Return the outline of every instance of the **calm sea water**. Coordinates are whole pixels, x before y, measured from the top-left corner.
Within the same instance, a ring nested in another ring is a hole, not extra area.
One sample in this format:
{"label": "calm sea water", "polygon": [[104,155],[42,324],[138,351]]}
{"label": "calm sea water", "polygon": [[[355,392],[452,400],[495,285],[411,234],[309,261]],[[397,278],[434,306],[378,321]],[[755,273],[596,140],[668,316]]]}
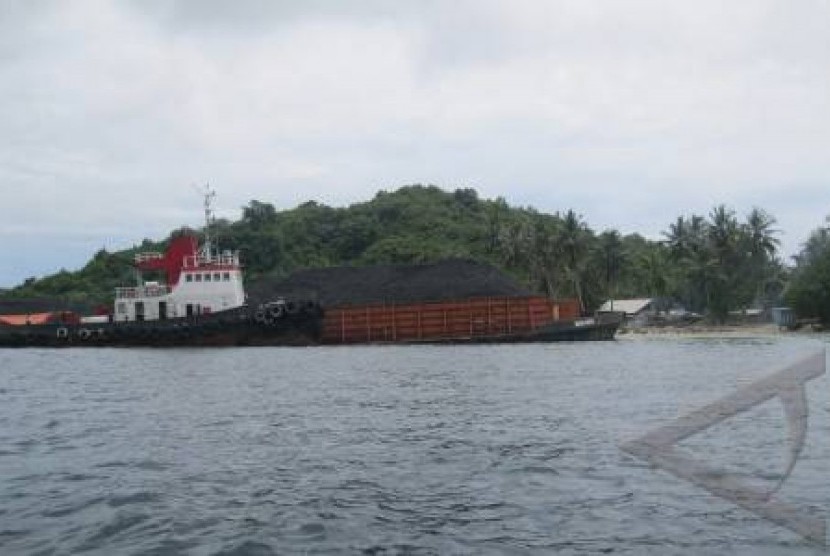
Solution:
{"label": "calm sea water", "polygon": [[[789,531],[623,453],[619,444],[824,347],[822,339],[656,339],[574,344],[480,346],[224,349],[0,350],[0,552],[4,554],[456,554],[626,554],[816,554],[825,550]],[[787,458],[787,430],[780,403],[772,401],[683,442],[689,453],[762,482],[778,478]],[[824,520],[830,505],[830,381],[826,376],[808,383],[809,433],[795,470],[775,497]]]}

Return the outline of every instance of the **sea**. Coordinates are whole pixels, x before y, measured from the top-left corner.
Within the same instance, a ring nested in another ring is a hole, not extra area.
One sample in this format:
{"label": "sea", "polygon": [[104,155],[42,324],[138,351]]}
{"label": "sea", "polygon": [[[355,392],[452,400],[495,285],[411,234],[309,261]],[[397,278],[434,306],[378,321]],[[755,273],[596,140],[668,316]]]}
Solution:
{"label": "sea", "polygon": [[[0,555],[47,555],[498,554],[827,554],[827,538],[807,535],[792,524],[827,525],[830,498],[830,377],[816,373],[793,389],[781,388],[735,413],[727,409],[709,419],[713,403],[756,388],[765,379],[808,360],[825,368],[827,336],[779,336],[739,338],[627,337],[610,342],[467,346],[385,346],[278,348],[125,349],[0,349]],[[626,451],[631,442],[702,409],[706,422],[662,449],[681,450],[686,460],[706,465],[715,480],[737,477],[765,495],[736,502],[734,496],[714,493],[662,462]],[[789,516],[783,525],[756,509],[772,505]]]}

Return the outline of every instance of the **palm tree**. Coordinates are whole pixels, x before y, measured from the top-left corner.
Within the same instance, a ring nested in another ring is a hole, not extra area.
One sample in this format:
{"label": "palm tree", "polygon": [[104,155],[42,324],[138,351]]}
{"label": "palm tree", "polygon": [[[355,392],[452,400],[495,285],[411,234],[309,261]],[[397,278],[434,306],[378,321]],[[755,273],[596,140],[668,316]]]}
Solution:
{"label": "palm tree", "polygon": [[558,275],[560,269],[561,247],[557,241],[560,225],[559,220],[541,215],[536,219],[533,231],[533,256],[532,272],[535,281],[549,297],[558,297],[561,281]]}
{"label": "palm tree", "polygon": [[569,210],[564,216],[559,234],[558,241],[563,258],[563,268],[565,276],[572,285],[582,311],[585,312],[584,295],[584,275],[589,252],[588,240],[591,235],[581,216],[577,215],[573,210]]}
{"label": "palm tree", "polygon": [[773,228],[776,222],[775,218],[763,210],[756,207],[749,214],[746,221],[745,228],[749,241],[750,253],[753,256],[773,258],[781,241],[776,236],[780,231]]}
{"label": "palm tree", "polygon": [[504,220],[510,209],[503,197],[498,197],[495,201],[491,201],[484,204],[485,218],[487,232],[486,233],[486,249],[488,253],[492,253],[496,251],[499,245],[500,234]]}
{"label": "palm tree", "polygon": [[827,226],[820,227],[812,232],[808,240],[802,245],[802,249],[800,253],[794,256],[797,267],[808,265],[813,263],[830,250],[830,216],[826,217]]}
{"label": "palm tree", "polygon": [[753,208],[749,214],[743,227],[743,235],[745,239],[748,258],[748,274],[756,300],[765,298],[767,282],[771,275],[771,271],[780,241],[775,235],[780,232],[772,227],[777,222],[773,216],[758,208]]}
{"label": "palm tree", "polygon": [[715,320],[723,322],[726,318],[730,309],[737,304],[738,285],[740,276],[741,258],[740,248],[741,238],[741,230],[733,210],[728,208],[724,205],[718,205],[710,212],[707,239],[710,260],[707,284],[707,303],[711,314]]}
{"label": "palm tree", "polygon": [[689,224],[683,216],[679,216],[674,223],[669,225],[669,230],[662,235],[666,238],[665,243],[669,249],[672,257],[677,261],[681,260],[688,255],[691,241],[691,232]]}
{"label": "palm tree", "polygon": [[708,235],[710,246],[717,257],[726,258],[732,255],[739,239],[739,227],[737,219],[733,210],[728,208],[724,205],[718,205],[709,214],[710,224],[708,231]]}
{"label": "palm tree", "polygon": [[[786,295],[787,301],[795,310],[798,315],[804,317],[819,317],[825,325],[830,324],[830,226],[825,225],[813,231],[808,240],[804,243],[800,252],[795,258],[796,266],[790,277]],[[830,225],[830,216],[826,221]]]}
{"label": "palm tree", "polygon": [[[666,268],[666,271],[675,276],[675,290],[687,308],[701,311],[705,305],[706,292],[710,267],[710,256],[708,245],[709,224],[700,215],[693,215],[688,218],[681,216],[676,219],[662,235],[666,238],[663,243],[667,248],[667,257],[673,264],[672,269]],[[659,262],[654,257],[646,267],[653,266]]]}
{"label": "palm tree", "polygon": [[615,230],[605,230],[599,237],[599,250],[602,261],[604,274],[605,290],[606,295],[613,301],[615,294],[617,278],[625,261],[625,253],[619,232]]}
{"label": "palm tree", "polygon": [[642,286],[649,297],[665,297],[668,291],[668,256],[665,247],[657,246],[642,254],[637,262],[641,270],[641,278],[643,282]]}
{"label": "palm tree", "polygon": [[527,224],[524,219],[513,219],[512,221],[502,224],[499,231],[498,239],[501,255],[507,266],[515,268],[526,265],[528,252],[530,251],[529,242],[530,237]]}

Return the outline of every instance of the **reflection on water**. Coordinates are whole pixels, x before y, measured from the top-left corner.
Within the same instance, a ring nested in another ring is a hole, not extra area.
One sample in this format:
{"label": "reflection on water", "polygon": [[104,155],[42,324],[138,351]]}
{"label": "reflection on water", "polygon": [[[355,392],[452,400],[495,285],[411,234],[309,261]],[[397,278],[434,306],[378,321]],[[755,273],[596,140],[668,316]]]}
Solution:
{"label": "reflection on water", "polygon": [[[814,339],[671,339],[541,345],[192,350],[0,350],[0,553],[268,554],[305,552],[404,553],[684,553],[821,553],[801,537],[620,451],[619,444],[745,385],[816,349]],[[779,405],[760,407],[685,442],[684,448],[756,481],[773,481],[786,459],[787,426]],[[822,519],[830,501],[825,472],[830,460],[828,378],[809,382],[810,421],[805,446],[793,472],[776,496]]]}

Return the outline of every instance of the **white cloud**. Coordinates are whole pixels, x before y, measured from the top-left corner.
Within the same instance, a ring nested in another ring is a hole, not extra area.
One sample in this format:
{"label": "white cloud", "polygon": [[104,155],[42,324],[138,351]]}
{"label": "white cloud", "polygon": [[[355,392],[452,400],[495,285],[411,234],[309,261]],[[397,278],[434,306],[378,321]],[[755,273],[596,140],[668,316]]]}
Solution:
{"label": "white cloud", "polygon": [[651,1],[459,2],[234,2],[127,2],[5,3],[0,10],[0,247],[12,251],[24,234],[66,247],[65,251],[30,246],[35,270],[10,263],[0,264],[0,285],[60,266],[79,266],[99,246],[161,235],[176,225],[198,223],[197,199],[189,184],[212,182],[228,215],[253,197],[287,207],[309,198],[339,204],[362,200],[378,189],[416,182],[479,187],[482,192],[553,211],[574,207],[598,228],[612,226],[656,236],[678,213],[705,212],[715,203],[726,202],[743,211],[756,204],[779,216],[791,252],[830,209],[828,146],[830,136],[830,35],[825,30],[830,8],[823,0],[671,3]]}

